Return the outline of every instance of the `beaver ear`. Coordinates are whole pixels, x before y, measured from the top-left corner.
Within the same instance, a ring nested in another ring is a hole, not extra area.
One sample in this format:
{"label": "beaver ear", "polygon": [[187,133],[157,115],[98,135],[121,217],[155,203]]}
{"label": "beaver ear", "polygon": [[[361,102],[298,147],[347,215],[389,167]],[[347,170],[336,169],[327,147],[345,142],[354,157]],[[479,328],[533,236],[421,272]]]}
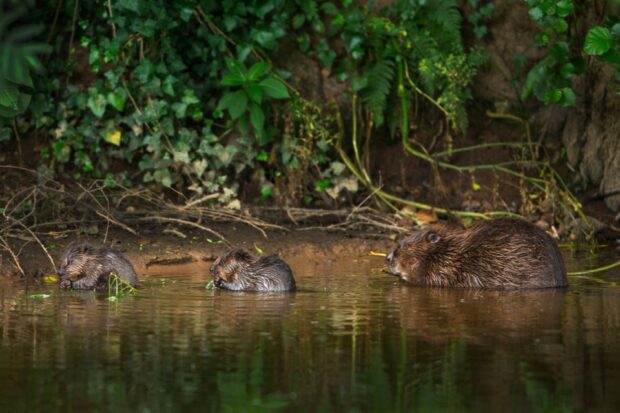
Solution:
{"label": "beaver ear", "polygon": [[432,243],[436,243],[441,240],[441,236],[438,234],[434,232],[429,232],[426,237],[428,242]]}

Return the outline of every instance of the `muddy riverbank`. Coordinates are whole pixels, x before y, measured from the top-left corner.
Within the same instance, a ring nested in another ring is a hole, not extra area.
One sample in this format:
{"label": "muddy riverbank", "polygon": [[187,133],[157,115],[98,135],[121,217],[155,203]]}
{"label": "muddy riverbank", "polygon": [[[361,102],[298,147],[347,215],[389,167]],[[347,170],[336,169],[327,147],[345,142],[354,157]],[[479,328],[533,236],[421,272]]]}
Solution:
{"label": "muddy riverbank", "polygon": [[[86,235],[57,237],[49,236],[40,238],[55,262],[65,246],[76,239],[95,244],[104,244],[121,252],[130,260],[141,278],[148,277],[150,273],[161,273],[158,267],[185,264],[210,263],[220,254],[231,246],[246,248],[256,254],[277,254],[288,260],[299,260],[318,264],[332,262],[340,257],[367,257],[372,252],[386,252],[394,243],[388,234],[377,234],[367,235],[357,232],[331,232],[315,229],[270,230],[263,233],[244,224],[213,224],[211,228],[223,235],[226,241],[219,240],[212,235],[199,230],[175,229],[171,231],[160,228],[142,227],[136,235],[114,228],[110,229],[107,234]],[[21,248],[20,263],[29,278],[34,274],[40,275],[54,272],[51,262],[38,243],[30,242]],[[0,276],[21,276],[9,254],[3,251],[0,255]]]}

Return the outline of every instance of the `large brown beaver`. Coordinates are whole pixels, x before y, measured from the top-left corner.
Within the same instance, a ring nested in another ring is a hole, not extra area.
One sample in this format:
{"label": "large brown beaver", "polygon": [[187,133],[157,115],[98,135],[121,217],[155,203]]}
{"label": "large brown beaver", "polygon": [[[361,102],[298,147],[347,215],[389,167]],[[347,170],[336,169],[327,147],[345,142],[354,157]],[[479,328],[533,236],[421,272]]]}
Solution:
{"label": "large brown beaver", "polygon": [[273,255],[264,257],[256,258],[243,249],[232,249],[215,260],[210,269],[216,287],[236,291],[294,291],[296,287],[292,271],[288,265],[278,257]]}
{"label": "large brown beaver", "polygon": [[559,250],[554,240],[546,233],[531,223],[516,218],[497,218],[482,222],[469,229],[456,229],[440,224],[433,225],[412,234],[401,242],[386,258],[389,270],[411,284],[447,287],[468,287],[502,289],[563,287],[568,285],[564,264]]}
{"label": "large brown beaver", "polygon": [[60,279],[60,288],[65,289],[108,289],[108,280],[110,273],[114,273],[124,281],[133,286],[137,285],[137,276],[132,265],[119,253],[111,249],[104,247],[97,247],[82,243],[71,243],[64,251],[61,258],[57,272]]}

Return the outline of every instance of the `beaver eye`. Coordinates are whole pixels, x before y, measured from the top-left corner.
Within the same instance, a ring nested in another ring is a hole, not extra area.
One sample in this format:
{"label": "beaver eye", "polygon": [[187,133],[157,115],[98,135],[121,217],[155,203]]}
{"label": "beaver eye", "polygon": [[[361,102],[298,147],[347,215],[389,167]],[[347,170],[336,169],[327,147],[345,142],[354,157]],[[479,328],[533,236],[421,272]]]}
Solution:
{"label": "beaver eye", "polygon": [[434,232],[430,232],[427,236],[427,238],[428,242],[433,243],[437,243],[441,238],[442,237],[438,234]]}

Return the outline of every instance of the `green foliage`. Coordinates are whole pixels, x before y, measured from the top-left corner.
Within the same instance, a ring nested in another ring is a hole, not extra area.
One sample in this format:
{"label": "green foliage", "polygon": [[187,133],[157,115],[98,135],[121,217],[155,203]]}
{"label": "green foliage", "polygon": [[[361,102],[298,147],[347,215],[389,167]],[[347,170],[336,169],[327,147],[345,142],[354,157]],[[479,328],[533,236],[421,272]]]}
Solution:
{"label": "green foliage", "polygon": [[[75,178],[90,177],[103,178],[106,186],[146,184],[158,190],[168,187],[193,190],[196,194],[219,193],[215,202],[227,203],[237,196],[239,182],[252,181],[250,192],[259,199],[270,200],[287,193],[295,199],[309,201],[326,193],[335,199],[341,190],[356,190],[342,173],[332,169],[334,153],[330,145],[335,132],[335,120],[315,103],[304,101],[285,81],[290,74],[279,70],[271,62],[283,57],[278,48],[285,38],[297,40],[298,47],[320,61],[329,74],[360,95],[364,110],[374,115],[374,125],[399,125],[398,118],[407,114],[391,109],[402,96],[412,105],[419,86],[448,117],[455,128],[467,127],[466,101],[470,99],[469,86],[481,60],[478,52],[465,50],[460,33],[462,19],[454,1],[399,0],[379,10],[352,2],[266,0],[252,3],[227,0],[220,2],[145,0],[120,0],[113,2],[83,2],[76,10],[73,3],[45,4],[27,16],[32,21],[52,21],[58,12],[58,23],[75,21],[75,25],[59,24],[50,29],[53,55],[45,75],[30,89],[32,82],[16,83],[20,94],[34,93],[27,117],[18,119],[18,126],[26,133],[30,127],[46,132],[50,139],[39,146],[41,159],[48,161],[50,170],[61,168]],[[493,7],[471,2],[477,14],[471,22],[474,26],[489,15]],[[34,54],[25,55],[20,71],[30,80],[30,71],[38,67]],[[17,38],[23,45],[30,45],[35,32],[31,23]],[[397,74],[408,66],[413,86]],[[12,136],[8,129],[0,129],[0,141]],[[40,52],[40,46],[21,48],[29,53]],[[1,94],[0,103],[13,102]]]}
{"label": "green foliage", "polygon": [[[321,38],[314,47],[314,54],[338,79],[350,80],[353,91],[359,93],[363,101],[365,109],[373,114],[376,126],[380,126],[387,120],[390,125],[398,124],[396,120],[402,114],[387,108],[392,108],[399,88],[405,87],[396,76],[396,66],[407,63],[415,82],[420,82],[425,92],[433,97],[441,106],[456,128],[465,129],[467,125],[466,102],[470,98],[469,87],[477,68],[482,61],[477,51],[469,52],[464,49],[460,31],[462,20],[455,1],[432,1],[403,0],[394,2],[380,10],[373,10],[370,4],[366,9],[347,1],[340,7],[334,3],[322,3],[321,8],[328,27],[327,39]],[[326,46],[331,39],[338,39],[345,44],[342,53],[330,53]],[[483,15],[492,13],[492,6],[484,9]],[[409,90],[408,100],[413,101],[414,90]]]}
{"label": "green foliage", "polygon": [[546,104],[555,103],[561,106],[570,106],[574,104],[576,97],[572,87],[572,76],[581,73],[585,70],[585,63],[581,56],[572,54],[568,36],[569,18],[574,9],[572,0],[553,1],[549,0],[525,0],[530,8],[529,13],[530,17],[539,23],[543,30],[534,40],[539,47],[547,47],[548,54],[531,68],[523,85],[521,96],[523,100],[533,94],[541,101]]}
{"label": "green foliage", "polygon": [[222,78],[222,85],[237,88],[239,90],[226,92],[220,100],[216,110],[227,110],[232,120],[237,120],[241,132],[245,134],[249,133],[248,126],[252,125],[254,134],[262,144],[266,141],[264,127],[265,123],[264,102],[270,99],[284,99],[290,97],[286,87],[280,80],[268,73],[270,65],[262,61],[254,64],[248,71],[240,60],[228,59],[227,64],[229,73]]}
{"label": "green foliage", "polygon": [[9,6],[13,8],[5,10],[4,2],[0,0],[0,117],[11,118],[24,112],[30,103],[32,91],[34,86],[31,71],[41,71],[42,65],[38,59],[39,54],[49,51],[48,46],[36,40],[37,36],[42,32],[43,28],[40,24],[28,24],[16,23],[19,19],[24,17],[26,11],[25,7],[16,5],[9,1]]}
{"label": "green foliage", "polygon": [[620,81],[620,19],[614,18],[608,18],[606,26],[595,26],[588,31],[584,44],[584,50],[586,54],[594,56],[603,62],[608,63],[613,65],[616,71],[616,79]]}
{"label": "green foliage", "polygon": [[132,296],[137,294],[137,289],[133,286],[125,281],[119,276],[115,273],[111,272],[108,277],[108,288],[107,290],[108,300],[115,301],[122,297],[126,295],[132,295]]}
{"label": "green foliage", "polygon": [[[574,45],[577,39],[569,35],[570,17],[575,8],[572,0],[553,1],[549,0],[525,0],[530,8],[529,13],[530,17],[539,23],[543,31],[537,35],[535,41],[538,46],[547,48],[548,53],[530,69],[522,89],[522,98],[525,99],[533,94],[541,101],[546,104],[554,103],[564,106],[570,106],[575,103],[576,97],[572,87],[572,77],[585,71],[585,61]],[[618,79],[620,79],[620,23],[617,18],[608,17],[605,26],[596,26],[589,29],[583,44],[583,51],[588,55],[593,56],[603,62],[610,63],[615,67]]]}
{"label": "green foliage", "polygon": [[377,125],[381,125],[384,119],[383,115],[386,108],[387,97],[393,88],[395,78],[394,61],[385,59],[371,63],[365,72],[365,76],[362,79],[360,87],[361,94],[367,109],[371,112],[375,114],[375,118]]}
{"label": "green foliage", "polygon": [[467,3],[472,10],[467,14],[467,20],[472,26],[475,36],[479,39],[483,37],[487,34],[488,30],[484,22],[491,17],[495,8],[493,2],[490,1],[483,5],[479,0],[468,0]]}

